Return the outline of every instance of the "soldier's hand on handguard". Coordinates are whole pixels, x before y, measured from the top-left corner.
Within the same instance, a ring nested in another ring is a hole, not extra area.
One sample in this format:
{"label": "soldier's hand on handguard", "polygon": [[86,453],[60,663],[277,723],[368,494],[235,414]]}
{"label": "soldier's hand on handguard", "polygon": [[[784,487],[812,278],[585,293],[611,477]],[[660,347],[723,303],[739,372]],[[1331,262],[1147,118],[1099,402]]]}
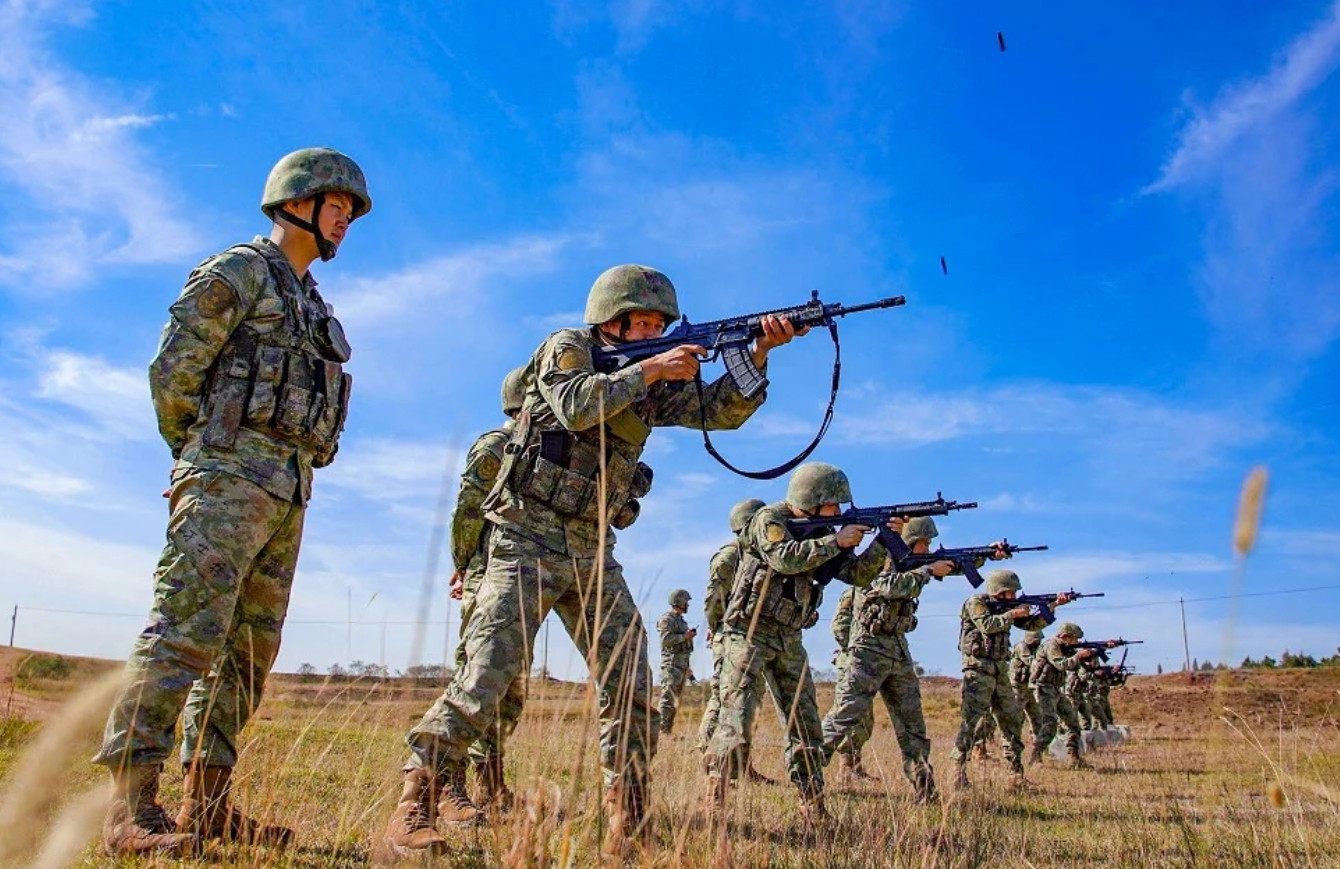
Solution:
{"label": "soldier's hand on handguard", "polygon": [[908,519],[907,517],[891,517],[886,524],[887,528],[896,534],[901,534],[902,531]]}
{"label": "soldier's hand on handguard", "polygon": [[1012,558],[1012,554],[1007,550],[1005,541],[998,541],[990,545],[995,548],[996,552],[989,556],[991,560],[1002,560]]}
{"label": "soldier's hand on handguard", "polygon": [[845,525],[836,533],[836,541],[840,548],[847,549],[853,548],[859,544],[865,535],[870,530],[867,526],[859,525]]}
{"label": "soldier's hand on handguard", "polygon": [[464,578],[465,570],[457,570],[452,575],[450,579],[449,590],[449,597],[454,600],[461,600],[463,596]]}
{"label": "soldier's hand on handguard", "polygon": [[686,639],[692,640],[692,639],[696,638],[697,632],[697,628],[695,627],[693,628],[689,628],[685,635]]}
{"label": "soldier's hand on handguard", "polygon": [[698,345],[683,345],[644,360],[640,363],[647,385],[662,381],[672,382],[692,380],[698,373],[702,357],[707,355],[706,349]]}
{"label": "soldier's hand on handguard", "polygon": [[1060,593],[1053,604],[1053,607],[1067,604],[1076,599],[1071,594],[1065,593]]}
{"label": "soldier's hand on handguard", "polygon": [[756,366],[761,368],[765,363],[770,350],[790,342],[794,337],[806,335],[810,327],[805,327],[798,329],[787,318],[769,314],[762,317],[761,324],[764,335],[756,339],[752,353],[753,360]]}

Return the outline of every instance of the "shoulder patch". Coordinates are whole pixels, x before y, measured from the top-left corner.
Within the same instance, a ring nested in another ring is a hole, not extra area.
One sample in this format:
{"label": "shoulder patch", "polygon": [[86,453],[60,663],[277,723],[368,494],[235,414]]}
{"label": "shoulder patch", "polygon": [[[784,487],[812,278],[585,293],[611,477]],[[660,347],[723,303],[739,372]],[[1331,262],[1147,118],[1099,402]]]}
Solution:
{"label": "shoulder patch", "polygon": [[784,540],[786,535],[786,530],[780,523],[771,522],[766,525],[764,533],[767,540],[774,543]]}
{"label": "shoulder patch", "polygon": [[220,317],[229,311],[237,302],[236,292],[223,280],[215,279],[197,296],[196,307],[201,316],[212,319]]}
{"label": "shoulder patch", "polygon": [[478,474],[480,478],[490,481],[496,480],[498,474],[501,468],[501,461],[492,453],[490,452],[480,457],[478,465]]}
{"label": "shoulder patch", "polygon": [[586,356],[577,348],[569,346],[560,349],[556,361],[557,367],[561,370],[576,370],[585,366],[586,362]]}

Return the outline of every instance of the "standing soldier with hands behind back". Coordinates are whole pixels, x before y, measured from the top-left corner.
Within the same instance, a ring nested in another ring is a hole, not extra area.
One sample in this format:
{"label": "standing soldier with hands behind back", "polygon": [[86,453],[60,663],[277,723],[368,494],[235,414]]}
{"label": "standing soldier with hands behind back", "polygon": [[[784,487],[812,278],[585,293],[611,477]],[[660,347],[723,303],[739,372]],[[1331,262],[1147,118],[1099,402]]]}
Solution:
{"label": "standing soldier with hands behind back", "polygon": [[[255,710],[277,653],[295,570],[313,470],[333,461],[347,410],[352,378],[342,370],[352,351],[308,269],[315,260],[332,260],[353,221],[368,212],[372,205],[361,169],[345,155],[323,147],[287,154],[270,171],[260,208],[274,222],[269,236],[230,248],[194,269],[171,311],[148,376],[160,430],[176,462],[170,477],[168,538],[156,571],[155,604],[126,664],[126,682],[111,711],[96,762],[110,770],[114,794],[102,830],[102,847],[107,853],[187,853],[207,838],[282,845],[292,839],[290,829],[258,823],[231,805],[231,775],[238,758],[238,735]],[[186,775],[182,808],[174,825],[157,801],[158,775],[172,748],[179,715],[184,733],[180,756]]]}
{"label": "standing soldier with hands behind back", "polygon": [[[595,371],[593,350],[661,335],[680,314],[675,288],[663,273],[643,266],[624,264],[601,273],[588,294],[585,329],[563,329],[548,337],[531,358],[524,401],[495,486],[483,505],[492,526],[486,570],[465,641],[468,662],[406,738],[411,750],[398,800],[379,847],[378,861],[443,852],[447,840],[436,830],[437,795],[464,762],[468,746],[493,726],[500,699],[526,663],[524,658],[549,610],[556,610],[599,686],[600,748],[611,849],[618,849],[642,826],[647,799],[646,786],[657,730],[644,625],[613,552],[614,528],[626,527],[637,518],[637,500],[649,490],[652,471],[638,460],[654,427],[675,425],[721,429],[738,427],[763,404],[763,393],[746,399],[728,376],[698,390],[692,386],[705,348],[686,344],[607,374]],[[788,320],[768,315],[751,352],[754,364],[765,367],[769,352],[799,334]]]}
{"label": "standing soldier with hands behind back", "polygon": [[659,706],[660,722],[660,735],[672,736],[673,726],[684,688],[691,674],[691,657],[697,628],[690,628],[684,619],[691,597],[686,589],[677,589],[668,596],[671,610],[661,616],[657,624],[661,647],[661,697]]}

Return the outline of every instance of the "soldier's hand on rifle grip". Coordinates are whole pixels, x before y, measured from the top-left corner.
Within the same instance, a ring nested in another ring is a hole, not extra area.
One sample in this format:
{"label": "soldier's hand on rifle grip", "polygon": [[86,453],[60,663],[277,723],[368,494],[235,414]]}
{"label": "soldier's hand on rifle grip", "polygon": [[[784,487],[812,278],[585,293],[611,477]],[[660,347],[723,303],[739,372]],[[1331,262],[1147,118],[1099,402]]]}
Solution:
{"label": "soldier's hand on rifle grip", "polygon": [[932,574],[938,579],[948,575],[952,572],[955,566],[954,562],[946,560],[940,560],[929,565]]}
{"label": "soldier's hand on rifle grip", "polygon": [[449,597],[454,600],[461,600],[463,596],[463,590],[465,570],[457,570],[452,575],[450,579],[449,592]]}
{"label": "soldier's hand on rifle grip", "polygon": [[1013,619],[1021,619],[1026,618],[1031,615],[1032,609],[1027,605],[1022,605],[1009,611],[1009,616]]}
{"label": "soldier's hand on rifle grip", "polygon": [[1087,659],[1093,657],[1096,653],[1096,651],[1092,649],[1082,649],[1077,652],[1077,656],[1081,659]]}
{"label": "soldier's hand on rifle grip", "polygon": [[696,638],[697,632],[697,628],[695,627],[688,630],[685,635],[686,639],[692,640],[692,639]]}
{"label": "soldier's hand on rifle grip", "polygon": [[836,541],[840,548],[847,549],[853,548],[859,544],[866,533],[870,530],[867,526],[859,525],[846,525],[839,530],[836,535]]}
{"label": "soldier's hand on rifle grip", "polygon": [[702,357],[707,355],[706,349],[698,345],[683,345],[644,360],[640,363],[647,385],[662,381],[688,381],[693,379],[698,373]]}
{"label": "soldier's hand on rifle grip", "polygon": [[989,556],[991,560],[1000,560],[1012,558],[1012,553],[1009,552],[1004,541],[998,541],[990,545],[996,549],[996,552]]}

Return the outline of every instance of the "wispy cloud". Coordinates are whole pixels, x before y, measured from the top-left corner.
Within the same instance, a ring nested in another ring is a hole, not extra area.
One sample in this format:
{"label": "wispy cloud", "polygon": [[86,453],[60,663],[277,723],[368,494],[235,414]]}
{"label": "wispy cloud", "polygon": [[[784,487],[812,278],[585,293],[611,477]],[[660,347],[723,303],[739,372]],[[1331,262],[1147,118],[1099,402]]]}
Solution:
{"label": "wispy cloud", "polygon": [[198,236],[173,214],[190,213],[178,205],[176,194],[154,168],[148,151],[135,137],[136,132],[164,121],[167,116],[140,111],[127,99],[83,77],[52,58],[44,49],[49,29],[55,24],[82,24],[90,17],[87,3],[5,1],[0,4],[0,118],[0,181],[22,195],[27,207],[12,210],[3,225],[9,252],[0,251],[0,283],[22,288],[40,274],[42,289],[86,283],[97,264],[122,265],[179,261],[201,246]]}
{"label": "wispy cloud", "polygon": [[1326,232],[1325,210],[1334,198],[1336,176],[1322,155],[1335,137],[1308,99],[1340,65],[1340,2],[1334,2],[1323,17],[1280,52],[1268,73],[1225,87],[1207,108],[1194,108],[1158,178],[1144,188],[1143,193],[1182,192],[1203,208],[1206,225],[1205,252],[1197,277],[1210,316],[1235,354],[1249,351],[1287,373],[1329,344],[1340,328],[1340,250],[1333,235]]}

